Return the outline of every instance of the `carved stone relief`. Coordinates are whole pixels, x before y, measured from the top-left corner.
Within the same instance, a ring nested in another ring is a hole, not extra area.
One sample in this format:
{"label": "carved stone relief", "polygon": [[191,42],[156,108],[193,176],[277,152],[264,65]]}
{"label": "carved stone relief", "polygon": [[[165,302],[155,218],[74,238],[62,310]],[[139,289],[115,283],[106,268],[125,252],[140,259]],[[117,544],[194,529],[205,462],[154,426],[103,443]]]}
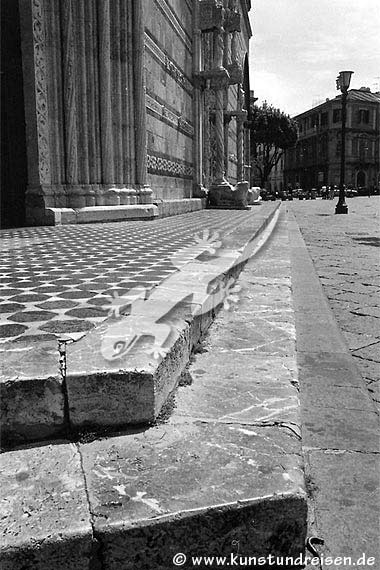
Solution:
{"label": "carved stone relief", "polygon": [[32,22],[35,75],[35,89],[36,107],[37,129],[38,153],[40,184],[50,184],[50,173],[49,130],[48,102],[47,89],[47,73],[45,55],[45,34],[43,6],[43,0],[32,0]]}

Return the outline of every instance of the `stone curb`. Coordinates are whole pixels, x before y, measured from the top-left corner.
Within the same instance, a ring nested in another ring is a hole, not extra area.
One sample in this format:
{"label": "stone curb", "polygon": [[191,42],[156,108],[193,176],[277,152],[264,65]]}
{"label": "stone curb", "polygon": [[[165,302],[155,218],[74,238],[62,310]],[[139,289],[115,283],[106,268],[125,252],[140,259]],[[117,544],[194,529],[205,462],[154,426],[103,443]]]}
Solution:
{"label": "stone curb", "polygon": [[[159,364],[146,357],[144,344],[140,346],[140,351],[127,362],[122,365],[104,360],[99,350],[104,332],[115,327],[115,321],[107,319],[78,342],[71,344],[60,343],[60,350],[53,341],[34,348],[23,346],[8,353],[2,365],[3,372],[2,389],[2,430],[3,446],[8,447],[26,442],[74,435],[76,431],[96,427],[120,426],[129,423],[146,423],[155,419],[169,394],[174,388],[181,370],[186,364],[192,349],[210,325],[218,307],[207,310],[207,298],[202,298],[200,291],[195,303],[182,303],[173,316],[175,320],[171,336],[168,340],[167,355]],[[215,279],[215,286],[226,282],[240,272],[248,257],[253,254],[256,246],[260,248],[260,236],[278,213],[279,203],[262,206],[253,217],[253,227],[246,224],[223,237],[226,243],[225,256],[207,262]],[[153,291],[147,306],[165,307],[173,294],[182,295],[184,285],[177,273]],[[187,280],[186,287],[196,276],[196,268],[189,265],[184,272]],[[119,321],[118,328],[125,326]],[[126,413],[126,400],[129,408]],[[128,317],[123,322],[128,323]]]}
{"label": "stone curb", "polygon": [[353,562],[365,555],[380,561],[378,513],[380,509],[379,478],[380,467],[379,420],[374,403],[370,397],[359,369],[341,332],[329,305],[296,221],[292,215],[289,222],[292,248],[292,285],[294,293],[295,317],[297,336],[297,363],[299,374],[302,428],[302,443],[309,494],[309,524],[308,533],[322,538],[325,544],[318,551],[326,557],[352,557]]}
{"label": "stone curb", "polygon": [[[69,444],[65,442],[3,453],[1,475],[5,496],[1,522],[5,536],[1,556],[4,570],[21,570],[27,562],[35,570],[141,570],[149,568],[170,570],[175,556],[187,556],[185,567],[192,567],[190,556],[299,556],[303,549],[306,532],[307,507],[302,463],[293,317],[289,271],[281,248],[273,247],[271,257],[267,259],[269,247],[241,274],[242,289],[237,307],[218,316],[204,343],[204,350],[193,357],[166,418],[156,425],[88,443]],[[186,382],[187,374],[194,378],[194,385]],[[233,334],[237,326],[240,334]]]}

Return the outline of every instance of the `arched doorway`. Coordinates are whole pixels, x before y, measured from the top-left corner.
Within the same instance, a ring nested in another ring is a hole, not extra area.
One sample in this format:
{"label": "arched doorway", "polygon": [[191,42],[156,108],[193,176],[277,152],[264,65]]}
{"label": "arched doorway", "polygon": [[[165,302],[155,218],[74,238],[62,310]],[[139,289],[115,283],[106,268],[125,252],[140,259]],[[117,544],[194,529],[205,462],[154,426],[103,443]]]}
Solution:
{"label": "arched doorway", "polygon": [[358,188],[367,186],[366,185],[366,174],[363,170],[357,172],[356,183],[356,185]]}

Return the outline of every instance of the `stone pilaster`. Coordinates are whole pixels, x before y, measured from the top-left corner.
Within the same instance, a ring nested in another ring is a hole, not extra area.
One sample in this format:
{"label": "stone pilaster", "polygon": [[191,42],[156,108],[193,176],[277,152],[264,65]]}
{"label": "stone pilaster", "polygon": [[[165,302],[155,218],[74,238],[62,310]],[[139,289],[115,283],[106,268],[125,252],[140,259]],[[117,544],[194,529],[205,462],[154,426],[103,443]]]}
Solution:
{"label": "stone pilaster", "polygon": [[98,42],[98,27],[97,0],[85,0],[85,23],[86,47],[86,70],[87,74],[86,78],[87,92],[87,113],[88,125],[91,126],[88,130],[88,149],[89,171],[89,177],[95,193],[96,205],[104,205],[103,196],[100,187],[102,180],[101,144],[99,102],[99,77],[98,54],[99,47]]}
{"label": "stone pilaster", "polygon": [[144,54],[145,46],[144,41],[143,2],[133,2],[133,27],[132,31],[133,45],[133,68],[135,116],[135,172],[138,196],[143,203],[151,203],[152,190],[147,185],[147,145],[146,122],[146,93],[144,73]]}
{"label": "stone pilaster", "polygon": [[28,165],[28,185],[26,197],[27,218],[30,211],[36,211],[44,208],[45,204],[54,205],[54,194],[51,184],[51,170],[48,103],[48,70],[46,42],[46,28],[44,4],[44,0],[20,0],[19,4],[20,12],[20,21],[22,33],[22,46],[24,89],[26,129]]}
{"label": "stone pilaster", "polygon": [[194,126],[193,149],[194,176],[192,193],[190,197],[203,197],[207,194],[203,184],[203,154],[202,150],[203,146],[203,133],[204,109],[203,98],[201,90],[201,83],[196,79],[200,72],[202,64],[201,41],[201,32],[199,28],[199,2],[193,3],[193,75],[194,79],[193,104],[193,120]]}
{"label": "stone pilaster", "polygon": [[110,0],[101,0],[98,3],[98,20],[99,42],[99,71],[100,93],[100,118],[102,173],[102,183],[112,185],[114,182],[113,142],[112,131],[111,87],[111,62],[110,51],[111,47],[110,28]]}

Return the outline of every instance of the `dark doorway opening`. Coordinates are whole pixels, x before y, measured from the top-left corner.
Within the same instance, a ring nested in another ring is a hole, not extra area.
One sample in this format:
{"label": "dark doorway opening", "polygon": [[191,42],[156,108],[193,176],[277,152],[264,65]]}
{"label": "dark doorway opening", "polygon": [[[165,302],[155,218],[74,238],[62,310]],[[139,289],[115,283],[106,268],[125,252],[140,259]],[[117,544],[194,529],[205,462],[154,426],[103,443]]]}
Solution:
{"label": "dark doorway opening", "polygon": [[365,178],[366,180],[365,172],[363,171],[359,171],[357,174],[357,187],[365,187]]}
{"label": "dark doorway opening", "polygon": [[25,193],[27,182],[27,167],[24,104],[20,26],[18,4],[17,0],[1,0],[1,224],[1,228],[18,227],[25,225]]}

